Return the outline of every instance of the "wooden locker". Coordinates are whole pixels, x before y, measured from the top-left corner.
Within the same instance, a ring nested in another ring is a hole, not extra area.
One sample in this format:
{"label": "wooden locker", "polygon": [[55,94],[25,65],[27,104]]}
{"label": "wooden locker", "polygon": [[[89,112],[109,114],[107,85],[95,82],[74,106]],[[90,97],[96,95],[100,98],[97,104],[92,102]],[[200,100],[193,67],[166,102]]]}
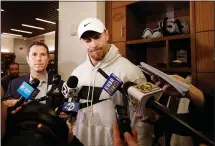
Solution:
{"label": "wooden locker", "polygon": [[197,87],[202,90],[204,91],[208,91],[206,90],[213,88],[215,85],[215,73],[197,73]]}
{"label": "wooden locker", "polygon": [[196,32],[207,31],[211,30],[215,30],[215,2],[211,1],[212,2],[207,2],[201,1],[203,2],[195,2],[195,10],[196,26]]}
{"label": "wooden locker", "polygon": [[116,2],[112,2],[112,9],[124,6],[126,6],[126,5],[134,3],[136,1],[123,1],[125,2],[121,1],[114,1]]}
{"label": "wooden locker", "polygon": [[214,56],[215,40],[215,31],[210,31],[206,32],[196,33],[196,46],[197,68],[197,72],[214,72]]}
{"label": "wooden locker", "polygon": [[119,7],[121,8],[113,9],[112,12],[112,42],[115,42],[126,41],[126,8],[124,7]]}
{"label": "wooden locker", "polygon": [[126,47],[125,42],[117,42],[119,43],[114,43],[114,44],[119,50],[120,54],[124,57],[126,57]]}

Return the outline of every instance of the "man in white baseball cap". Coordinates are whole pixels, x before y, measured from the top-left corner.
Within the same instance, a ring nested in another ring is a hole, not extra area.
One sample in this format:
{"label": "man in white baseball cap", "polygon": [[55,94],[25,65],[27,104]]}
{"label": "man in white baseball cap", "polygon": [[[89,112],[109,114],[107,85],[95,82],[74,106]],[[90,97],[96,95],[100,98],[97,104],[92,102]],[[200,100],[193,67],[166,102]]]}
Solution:
{"label": "man in white baseball cap", "polygon": [[[79,89],[87,86],[86,92],[88,92],[87,97],[80,97],[80,103],[86,106],[79,110],[77,117],[76,125],[74,125],[74,133],[77,137],[84,145],[91,146],[104,146],[117,145],[113,140],[113,125],[116,119],[114,107],[116,104],[123,105],[123,98],[120,92],[118,90],[112,97],[106,92],[101,89],[106,80],[102,75],[97,72],[98,68],[100,68],[109,75],[113,73],[118,77],[124,82],[130,81],[138,83],[147,81],[144,75],[140,69],[125,58],[121,56],[116,46],[112,44],[108,44],[109,36],[108,31],[100,20],[96,18],[87,18],[81,22],[78,28],[78,36],[81,42],[87,49],[88,54],[85,61],[75,69],[72,73],[72,75],[77,76],[79,80],[78,85]],[[140,145],[150,145],[152,140],[151,136],[148,132],[146,126],[150,125],[143,123],[139,120],[135,119],[135,115],[131,109],[130,111],[130,116],[132,124],[136,129],[139,137],[144,138],[144,140],[138,139]]]}
{"label": "man in white baseball cap", "polygon": [[81,38],[82,34],[87,31],[94,31],[99,33],[103,33],[106,29],[104,25],[99,19],[95,18],[88,18],[86,19],[79,24],[78,31],[79,38]]}

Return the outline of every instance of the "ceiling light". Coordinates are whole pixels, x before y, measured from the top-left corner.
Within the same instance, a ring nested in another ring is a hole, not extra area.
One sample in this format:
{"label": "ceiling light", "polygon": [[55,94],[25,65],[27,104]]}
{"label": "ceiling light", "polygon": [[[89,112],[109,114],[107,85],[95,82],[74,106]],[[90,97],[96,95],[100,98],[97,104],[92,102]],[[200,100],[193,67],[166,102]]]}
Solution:
{"label": "ceiling light", "polygon": [[1,34],[6,35],[17,36],[22,37],[22,35],[20,35],[9,33],[3,33]]}
{"label": "ceiling light", "polygon": [[10,30],[19,32],[32,34],[32,32],[22,30],[12,29]]}
{"label": "ceiling light", "polygon": [[44,30],[45,29],[41,27],[31,26],[33,25],[22,24],[22,26],[33,28],[38,29]]}
{"label": "ceiling light", "polygon": [[36,20],[48,23],[55,24],[57,23],[50,21],[38,18],[36,18]]}
{"label": "ceiling light", "polygon": [[1,11],[4,11],[2,8]]}

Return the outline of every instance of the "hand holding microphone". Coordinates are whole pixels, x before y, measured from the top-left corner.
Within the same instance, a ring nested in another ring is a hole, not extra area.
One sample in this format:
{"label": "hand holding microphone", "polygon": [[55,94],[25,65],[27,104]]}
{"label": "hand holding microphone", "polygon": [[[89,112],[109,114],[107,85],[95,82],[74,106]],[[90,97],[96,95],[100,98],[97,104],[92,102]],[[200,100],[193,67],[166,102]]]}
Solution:
{"label": "hand holding microphone", "polygon": [[53,77],[52,82],[52,86],[50,90],[45,94],[47,95],[39,98],[40,99],[35,99],[30,102],[38,102],[38,103],[42,101],[46,101],[46,103],[49,99],[51,104],[50,106],[54,106],[54,103],[53,103],[55,99],[55,97],[59,97],[60,96],[60,92],[59,85],[61,80],[61,76],[57,74],[56,73]]}
{"label": "hand holding microphone", "polygon": [[99,69],[98,68],[98,72],[102,74],[106,79],[109,79],[105,82],[108,82],[112,78],[113,82],[111,80],[111,84],[109,86],[107,83],[103,84],[108,87],[110,87],[106,89],[112,89],[109,91],[115,91],[116,88],[122,93],[124,98],[128,100],[131,103],[136,106],[137,111],[139,111],[141,115],[146,116],[145,110],[146,108],[150,108],[155,111],[158,112],[154,114],[154,116],[149,116],[150,119],[154,120],[159,119],[159,115],[157,114],[158,113],[161,115],[163,115],[174,122],[179,126],[184,129],[185,133],[196,136],[200,138],[204,141],[209,144],[214,145],[214,142],[209,139],[204,135],[198,131],[191,127],[186,123],[180,119],[168,109],[158,102],[158,101],[163,93],[163,89],[162,89],[155,85],[149,82],[138,85],[134,83],[130,82],[124,84],[123,89],[122,89],[120,85],[119,87],[114,84],[113,83],[119,84],[118,80],[114,78],[110,76],[110,78],[103,70]]}
{"label": "hand holding microphone", "polygon": [[110,95],[112,95],[118,90],[122,93],[123,97],[123,99],[129,101],[130,105],[131,103],[133,107],[136,111],[138,111],[141,117],[144,117],[148,119],[150,118],[152,120],[154,119],[152,115],[153,114],[148,114],[148,109],[149,99],[154,99],[157,101],[159,100],[163,93],[163,90],[155,85],[149,82],[144,83],[136,85],[136,84],[132,82],[125,82],[122,88],[121,85],[122,83],[120,79],[113,74],[112,74],[109,76],[101,69],[99,67],[98,71],[100,74],[104,76],[107,80],[103,86],[104,90]]}
{"label": "hand holding microphone", "polygon": [[[69,119],[68,122],[70,122],[76,118],[78,111],[80,107],[79,99],[77,95],[78,93],[78,87],[77,89],[78,82],[78,78],[75,76],[70,76],[68,80],[63,84],[62,91],[61,91],[65,98],[64,101],[60,107],[58,108],[57,113],[61,114],[59,116],[59,117],[64,118],[69,118]],[[69,114],[69,117],[68,116],[67,114]]]}
{"label": "hand holding microphone", "polygon": [[9,107],[14,106],[18,100],[16,99],[10,99],[3,101],[4,105],[8,106]]}
{"label": "hand holding microphone", "polygon": [[[145,119],[152,123],[158,119],[159,119],[159,115],[165,116],[168,121],[170,121],[170,120],[176,124],[178,126],[185,131],[185,135],[191,135],[200,138],[207,143],[210,144],[214,145],[214,142],[209,139],[204,135],[180,119],[173,113],[168,109],[159,103],[158,100],[160,98],[155,98],[158,97],[155,92],[159,93],[158,91],[161,89],[152,88],[151,87],[149,91],[144,91],[144,87],[143,89],[141,88],[143,85],[134,85],[135,86],[129,85],[130,86],[124,86],[125,89],[131,97],[139,102],[137,102],[141,108],[137,111],[141,111],[140,112],[146,108],[150,108],[156,112],[151,112],[154,113],[150,115],[149,119]],[[141,114],[145,116],[144,112]],[[126,83],[124,84],[126,85]],[[139,87],[137,86],[141,86]],[[154,94],[153,92],[154,90]],[[148,93],[148,97],[147,95]]]}
{"label": "hand holding microphone", "polygon": [[18,87],[17,92],[21,95],[19,99],[16,103],[12,108],[14,108],[15,109],[23,104],[25,100],[28,100],[37,88],[38,84],[39,86],[40,81],[37,79],[35,78],[29,82],[29,84],[25,82],[23,82],[19,88]]}
{"label": "hand holding microphone", "polygon": [[35,78],[28,83],[24,81],[17,90],[17,92],[21,95],[19,99],[15,101],[14,101],[12,106],[8,107],[8,111],[9,113],[13,113],[18,111],[22,108],[19,108],[24,104],[26,100],[30,99],[32,95],[35,95],[39,93],[39,89],[38,91],[37,87],[39,84],[39,80]]}

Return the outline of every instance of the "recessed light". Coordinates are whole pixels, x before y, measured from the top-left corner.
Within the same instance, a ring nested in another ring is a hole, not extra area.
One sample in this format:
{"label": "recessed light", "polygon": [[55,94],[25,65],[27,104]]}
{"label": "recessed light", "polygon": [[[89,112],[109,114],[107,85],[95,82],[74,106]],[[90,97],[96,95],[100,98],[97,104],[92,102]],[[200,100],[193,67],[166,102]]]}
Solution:
{"label": "recessed light", "polygon": [[6,35],[17,36],[22,37],[22,35],[15,34],[9,33],[3,33],[1,34]]}
{"label": "recessed light", "polygon": [[55,24],[57,23],[50,21],[38,18],[36,18],[36,20],[48,23]]}
{"label": "recessed light", "polygon": [[1,11],[4,11],[2,8]]}
{"label": "recessed light", "polygon": [[12,29],[10,30],[19,32],[32,34],[32,32],[22,30]]}
{"label": "recessed light", "polygon": [[33,25],[22,24],[22,26],[33,28],[43,30],[45,29],[41,27],[31,26]]}

